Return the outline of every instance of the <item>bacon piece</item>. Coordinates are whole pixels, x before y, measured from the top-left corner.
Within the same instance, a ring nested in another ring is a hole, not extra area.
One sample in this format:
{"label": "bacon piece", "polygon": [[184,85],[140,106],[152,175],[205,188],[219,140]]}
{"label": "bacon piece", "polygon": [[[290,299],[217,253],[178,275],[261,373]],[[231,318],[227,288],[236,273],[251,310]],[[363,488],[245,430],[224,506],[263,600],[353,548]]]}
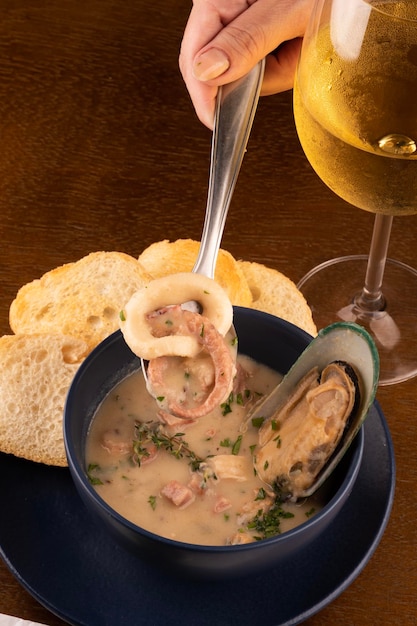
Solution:
{"label": "bacon piece", "polygon": [[219,496],[216,501],[214,505],[214,509],[213,509],[215,513],[221,513],[231,508],[232,506],[231,502],[226,498],[223,496]]}
{"label": "bacon piece", "polygon": [[172,480],[165,485],[161,491],[161,494],[165,496],[168,499],[176,506],[180,509],[184,509],[194,502],[195,498],[195,495],[191,489],[187,486],[183,484],[176,480]]}

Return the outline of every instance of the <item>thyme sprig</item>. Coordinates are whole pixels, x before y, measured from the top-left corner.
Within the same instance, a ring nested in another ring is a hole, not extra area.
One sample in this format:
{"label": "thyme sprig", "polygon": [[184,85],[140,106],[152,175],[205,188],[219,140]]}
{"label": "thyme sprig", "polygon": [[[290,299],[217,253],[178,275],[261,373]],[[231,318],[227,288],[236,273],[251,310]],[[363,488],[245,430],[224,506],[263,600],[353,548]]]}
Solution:
{"label": "thyme sprig", "polygon": [[187,442],[183,439],[184,433],[179,432],[171,436],[165,433],[163,429],[163,425],[158,422],[135,422],[135,438],[133,442],[133,461],[139,465],[151,455],[149,448],[154,446],[157,449],[163,449],[178,459],[187,458],[191,467],[192,471],[198,470],[204,459],[195,454],[190,448]]}

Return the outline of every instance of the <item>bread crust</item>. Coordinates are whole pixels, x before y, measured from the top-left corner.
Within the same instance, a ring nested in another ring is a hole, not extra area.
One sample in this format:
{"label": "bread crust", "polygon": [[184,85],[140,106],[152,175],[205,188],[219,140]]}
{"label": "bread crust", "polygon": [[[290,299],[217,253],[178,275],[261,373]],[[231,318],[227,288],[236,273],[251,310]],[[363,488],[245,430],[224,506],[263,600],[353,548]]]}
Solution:
{"label": "bread crust", "polygon": [[312,312],[302,293],[298,289],[293,281],[279,271],[259,263],[244,261],[237,261],[246,278],[252,293],[252,308],[274,315],[294,324],[313,336],[317,335],[317,329],[312,317]]}
{"label": "bread crust", "polygon": [[60,266],[48,272],[41,277],[23,286],[18,292],[10,307],[9,318],[10,327],[15,334],[46,333],[61,333],[80,338],[92,349],[105,338],[119,328],[119,312],[132,294],[153,279],[134,257],[118,252],[94,252],[75,262]]}
{"label": "bread crust", "polygon": [[[181,239],[174,241],[164,240],[150,245],[140,254],[138,260],[145,270],[151,274],[153,278],[157,278],[176,273],[191,272],[198,255],[200,243],[191,239]],[[220,249],[217,260],[215,274],[215,279],[226,291],[232,304],[242,306],[251,306],[252,298],[251,292],[246,279],[236,260],[228,251]]]}

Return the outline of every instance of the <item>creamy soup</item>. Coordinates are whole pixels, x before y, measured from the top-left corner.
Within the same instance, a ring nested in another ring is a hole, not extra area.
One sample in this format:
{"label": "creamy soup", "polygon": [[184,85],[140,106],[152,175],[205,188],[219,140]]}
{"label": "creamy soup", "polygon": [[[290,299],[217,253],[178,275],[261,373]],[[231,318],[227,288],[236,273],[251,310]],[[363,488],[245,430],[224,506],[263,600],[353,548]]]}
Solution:
{"label": "creamy soup", "polygon": [[120,382],[103,401],[93,420],[87,440],[86,455],[89,479],[103,499],[120,514],[132,522],[152,532],[177,541],[206,545],[227,545],[256,541],[290,529],[304,522],[320,508],[319,498],[310,498],[300,503],[280,503],[271,489],[256,476],[253,464],[259,425],[246,420],[248,410],[263,394],[267,394],[279,381],[279,374],[247,357],[239,356],[239,362],[248,373],[243,394],[232,396],[219,408],[191,423],[177,418],[173,418],[173,424],[161,424],[155,399],[148,394],[141,371],[133,373]]}

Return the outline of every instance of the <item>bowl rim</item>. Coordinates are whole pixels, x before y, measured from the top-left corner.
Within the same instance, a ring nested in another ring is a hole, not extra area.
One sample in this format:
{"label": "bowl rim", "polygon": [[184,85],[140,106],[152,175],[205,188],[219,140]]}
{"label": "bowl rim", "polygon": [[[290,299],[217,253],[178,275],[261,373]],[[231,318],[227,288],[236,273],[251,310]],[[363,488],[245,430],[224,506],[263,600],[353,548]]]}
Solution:
{"label": "bowl rim", "polygon": [[[189,543],[168,538],[141,527],[124,517],[109,505],[100,495],[88,479],[85,468],[79,463],[74,441],[70,435],[70,416],[73,412],[72,408],[78,387],[84,376],[103,352],[124,341],[121,331],[117,330],[97,345],[82,363],[77,371],[71,384],[65,401],[63,423],[64,444],[70,472],[74,480],[86,496],[97,504],[106,517],[113,520],[130,531],[142,535],[149,540],[170,546],[195,552],[219,553],[244,552],[265,547],[286,541],[317,526],[323,518],[329,516],[340,504],[346,493],[350,493],[356,480],[362,461],[364,445],[364,432],[362,426],[358,432],[349,451],[352,456],[349,470],[334,494],[318,513],[302,522],[294,528],[268,538],[246,544],[224,545],[210,545]],[[257,317],[264,318],[272,318],[274,324],[283,325],[284,330],[299,333],[299,338],[306,341],[307,346],[313,337],[298,327],[287,321],[267,313],[243,307],[234,307],[235,312],[249,311]],[[140,361],[137,356],[132,353],[132,361],[138,365],[128,370],[132,373],[140,370]],[[113,374],[115,385],[123,379],[123,375],[119,378]],[[130,349],[126,346],[128,353]]]}

